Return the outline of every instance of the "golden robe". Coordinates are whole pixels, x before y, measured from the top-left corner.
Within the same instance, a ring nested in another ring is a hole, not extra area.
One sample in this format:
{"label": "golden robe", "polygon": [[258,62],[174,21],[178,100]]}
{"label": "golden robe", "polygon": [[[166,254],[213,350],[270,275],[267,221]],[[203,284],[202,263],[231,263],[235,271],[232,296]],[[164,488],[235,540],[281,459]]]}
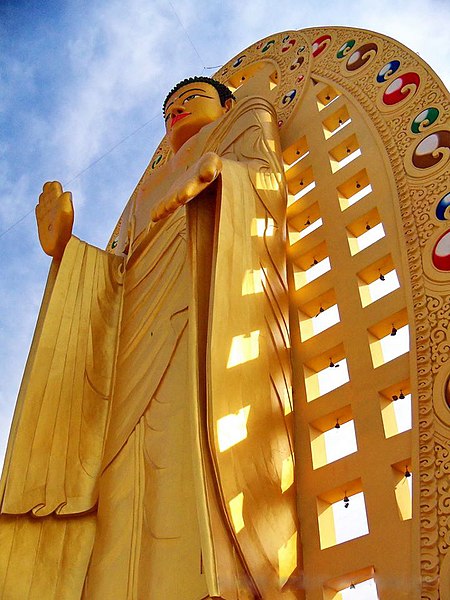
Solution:
{"label": "golden robe", "polygon": [[[3,599],[178,599],[301,598],[295,496],[287,292],[285,266],[285,221],[286,193],[275,113],[265,99],[247,98],[217,122],[205,127],[149,180],[150,193],[131,211],[132,236],[127,257],[114,256],[71,238],[58,269],[52,269],[16,410],[1,487],[0,555],[0,591]],[[191,202],[163,221],[148,227],[149,215],[182,169],[188,169],[207,151],[216,152],[224,161],[220,177]]]}

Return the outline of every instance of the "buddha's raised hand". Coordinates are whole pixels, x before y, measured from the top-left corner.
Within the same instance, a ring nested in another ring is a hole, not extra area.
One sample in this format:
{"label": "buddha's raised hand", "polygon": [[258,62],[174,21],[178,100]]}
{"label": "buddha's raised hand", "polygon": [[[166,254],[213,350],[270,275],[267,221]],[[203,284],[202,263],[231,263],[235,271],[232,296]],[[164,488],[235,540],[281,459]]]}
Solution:
{"label": "buddha's raised hand", "polygon": [[43,187],[43,191],[40,195],[38,204],[35,209],[38,228],[39,239],[44,252],[56,259],[61,259],[65,248],[71,236],[74,218],[74,213],[72,201],[72,196],[70,192],[63,192],[60,182],[46,182]]}
{"label": "buddha's raised hand", "polygon": [[215,180],[220,173],[222,168],[222,162],[220,157],[216,154],[212,152],[208,152],[196,162],[183,174],[174,183],[156,208],[152,213],[152,221],[158,221],[168,216],[181,206],[197,196],[202,191]]}

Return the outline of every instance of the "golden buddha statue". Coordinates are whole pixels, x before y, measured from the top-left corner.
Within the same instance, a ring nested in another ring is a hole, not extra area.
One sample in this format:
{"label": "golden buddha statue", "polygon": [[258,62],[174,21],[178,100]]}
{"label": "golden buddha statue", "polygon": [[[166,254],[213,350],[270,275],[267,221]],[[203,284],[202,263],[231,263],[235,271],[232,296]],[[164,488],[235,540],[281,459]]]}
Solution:
{"label": "golden buddha statue", "polygon": [[287,291],[285,268],[285,220],[286,192],[275,112],[267,100],[253,96],[236,102],[228,87],[206,77],[181,81],[170,93],[164,104],[167,136],[173,153],[168,161],[144,178],[122,224],[116,256],[88,245],[72,235],[73,211],[70,195],[56,182],[45,184],[36,211],[41,247],[54,258],[14,418],[0,492],[0,596],[6,600],[38,599],[201,599],[300,598],[296,507],[294,489]]}

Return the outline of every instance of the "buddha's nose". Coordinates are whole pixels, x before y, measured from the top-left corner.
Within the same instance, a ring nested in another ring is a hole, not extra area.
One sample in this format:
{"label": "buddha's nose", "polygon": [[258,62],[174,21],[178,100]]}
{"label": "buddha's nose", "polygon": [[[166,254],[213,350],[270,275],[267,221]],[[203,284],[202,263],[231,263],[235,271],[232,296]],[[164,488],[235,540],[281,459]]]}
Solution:
{"label": "buddha's nose", "polygon": [[172,107],[171,111],[171,115],[176,115],[185,112],[185,109],[183,105],[178,105],[180,106],[176,106]]}

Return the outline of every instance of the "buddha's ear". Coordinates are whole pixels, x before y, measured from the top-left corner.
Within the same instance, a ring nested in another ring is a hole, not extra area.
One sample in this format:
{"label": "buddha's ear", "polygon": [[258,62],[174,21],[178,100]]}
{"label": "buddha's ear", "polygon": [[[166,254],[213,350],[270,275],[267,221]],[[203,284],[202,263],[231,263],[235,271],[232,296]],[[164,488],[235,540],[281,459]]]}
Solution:
{"label": "buddha's ear", "polygon": [[228,112],[234,106],[235,100],[232,98],[228,98],[225,102],[224,104],[225,112]]}

